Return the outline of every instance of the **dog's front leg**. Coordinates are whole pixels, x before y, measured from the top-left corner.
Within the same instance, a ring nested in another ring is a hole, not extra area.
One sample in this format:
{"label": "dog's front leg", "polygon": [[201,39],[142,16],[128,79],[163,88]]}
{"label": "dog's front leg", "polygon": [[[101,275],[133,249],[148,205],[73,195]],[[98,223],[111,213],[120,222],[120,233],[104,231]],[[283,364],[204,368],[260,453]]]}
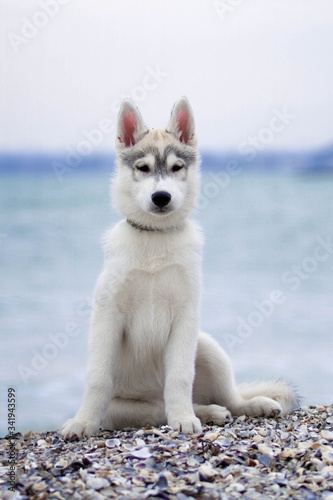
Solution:
{"label": "dog's front leg", "polygon": [[168,424],[174,429],[186,434],[191,433],[201,433],[201,424],[199,419],[195,415],[192,400],[192,394],[195,371],[195,359],[197,346],[198,326],[198,321],[197,314],[190,310],[186,312],[184,310],[180,316],[173,323],[167,345],[164,362],[165,362],[165,381],[164,394],[165,408]]}
{"label": "dog's front leg", "polygon": [[82,404],[76,416],[65,423],[61,430],[62,434],[66,437],[71,437],[75,436],[80,437],[93,435],[98,431],[103,417],[110,402],[112,393],[112,369],[114,365],[115,358],[119,352],[119,344],[121,336],[121,327],[119,319],[119,315],[112,311],[112,307],[109,303],[107,307],[97,307],[93,315],[90,332],[89,344],[90,342],[88,372],[86,385]]}

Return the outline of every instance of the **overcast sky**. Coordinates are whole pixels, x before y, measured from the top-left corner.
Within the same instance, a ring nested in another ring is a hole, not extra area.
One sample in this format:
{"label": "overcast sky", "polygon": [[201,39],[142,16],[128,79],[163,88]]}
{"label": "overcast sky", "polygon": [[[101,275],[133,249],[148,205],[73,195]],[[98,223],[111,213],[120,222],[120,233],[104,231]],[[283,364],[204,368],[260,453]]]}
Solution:
{"label": "overcast sky", "polygon": [[[0,84],[0,150],[21,150],[62,151],[69,146],[75,148],[86,136],[98,143],[96,150],[112,150],[114,143],[114,125],[120,98],[126,94],[136,101],[147,124],[153,127],[166,126],[173,103],[183,94],[189,98],[195,113],[200,146],[204,149],[237,149],[251,137],[259,138],[267,149],[294,149],[320,147],[333,142],[333,0],[118,0],[0,0],[1,37],[0,52],[1,67]],[[90,131],[97,128],[103,130],[98,134]]]}

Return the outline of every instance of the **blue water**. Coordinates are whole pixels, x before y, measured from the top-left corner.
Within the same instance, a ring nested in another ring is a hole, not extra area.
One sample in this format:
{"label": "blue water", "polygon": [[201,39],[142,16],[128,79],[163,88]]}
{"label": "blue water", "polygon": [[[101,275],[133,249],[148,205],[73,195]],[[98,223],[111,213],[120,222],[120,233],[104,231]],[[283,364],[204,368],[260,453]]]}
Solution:
{"label": "blue water", "polygon": [[[242,173],[220,183],[208,173],[203,174],[202,194],[196,216],[204,228],[206,239],[203,270],[204,278],[201,313],[202,328],[217,338],[232,358],[238,381],[282,376],[294,383],[303,397],[303,404],[331,404],[333,399],[333,249],[330,245],[333,241],[333,177],[328,175],[311,175],[282,172],[262,172]],[[109,175],[104,172],[66,175],[61,182],[52,173],[1,177],[0,226],[1,331],[0,335],[1,367],[1,436],[6,433],[6,400],[8,387],[15,387],[17,404],[16,427],[18,431],[56,429],[77,411],[82,397],[87,357],[87,339],[92,292],[103,261],[100,240],[104,230],[120,219],[109,204]]]}

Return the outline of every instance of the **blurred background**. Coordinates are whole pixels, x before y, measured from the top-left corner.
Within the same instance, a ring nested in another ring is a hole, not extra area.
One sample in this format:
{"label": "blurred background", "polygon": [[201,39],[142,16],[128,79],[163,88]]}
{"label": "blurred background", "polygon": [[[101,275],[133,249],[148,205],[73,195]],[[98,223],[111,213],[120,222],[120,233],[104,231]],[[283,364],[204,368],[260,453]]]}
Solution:
{"label": "blurred background", "polygon": [[114,167],[114,138],[117,113],[122,99],[129,96],[139,107],[149,127],[166,127],[174,101],[186,94],[194,110],[202,162],[202,190],[195,216],[204,228],[206,237],[201,315],[202,328],[212,334],[231,356],[238,381],[282,377],[293,383],[304,398],[302,404],[332,404],[333,233],[333,3],[329,0],[302,0],[270,2],[263,0],[196,0],[182,2],[155,0],[94,1],[82,0],[13,0],[0,3],[1,34],[0,123],[0,276],[1,436],[7,434],[7,388],[16,388],[16,430],[55,430],[78,410],[83,392],[87,355],[87,339],[93,289],[104,259],[100,243],[104,231],[119,219],[109,200],[109,180]]}

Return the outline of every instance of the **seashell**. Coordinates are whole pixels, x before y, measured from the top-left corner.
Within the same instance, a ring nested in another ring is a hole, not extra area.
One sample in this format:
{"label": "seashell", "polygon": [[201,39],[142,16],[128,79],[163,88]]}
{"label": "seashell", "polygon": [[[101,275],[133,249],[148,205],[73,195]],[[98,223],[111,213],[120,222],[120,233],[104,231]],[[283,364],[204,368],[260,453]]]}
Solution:
{"label": "seashell", "polygon": [[152,456],[148,448],[146,447],[144,447],[137,450],[133,450],[130,454],[135,458],[146,459]]}
{"label": "seashell", "polygon": [[164,474],[160,474],[157,481],[156,482],[154,486],[154,487],[158,487],[160,489],[164,489],[168,487],[168,481],[165,475]]}
{"label": "seashell", "polygon": [[198,463],[196,459],[192,456],[187,459],[187,465],[190,467],[194,467],[198,465]]}
{"label": "seashell", "polygon": [[37,445],[40,447],[45,447],[49,444],[43,439],[39,439],[38,441],[37,439]]}
{"label": "seashell", "polygon": [[222,439],[224,440],[219,440],[215,441],[215,444],[221,447],[227,447],[231,446],[232,442],[231,440],[227,439]]}
{"label": "seashell", "polygon": [[[17,456],[17,468],[20,487],[20,496],[35,496],[42,499],[66,500],[66,498],[103,500],[103,498],[134,498],[171,497],[180,500],[191,498],[220,498],[222,489],[225,498],[238,498],[243,495],[252,500],[283,497],[333,500],[333,493],[330,488],[333,471],[332,425],[333,421],[333,406],[297,409],[289,418],[272,420],[254,417],[238,418],[222,427],[214,426],[204,426],[203,434],[184,436],[166,426],[101,432],[98,436],[74,441],[65,440],[58,432],[29,433],[16,436],[14,446],[20,450]],[[4,458],[0,464],[0,479],[3,479],[8,469],[8,459]],[[8,450],[8,442],[0,439],[0,451]],[[3,495],[4,500],[9,500],[15,497],[6,491]]]}
{"label": "seashell", "polygon": [[119,439],[115,438],[111,439],[107,439],[105,442],[105,446],[108,448],[111,448],[120,446],[121,443]]}
{"label": "seashell", "polygon": [[57,469],[63,469],[67,467],[69,463],[68,461],[64,459],[60,459],[59,461],[55,463],[54,467]]}
{"label": "seashell", "polygon": [[272,455],[267,454],[263,454],[259,456],[259,463],[260,463],[265,466],[269,466],[271,462],[272,456]]}
{"label": "seashell", "polygon": [[322,430],[320,433],[321,437],[326,440],[329,441],[333,441],[333,432],[328,430]]}
{"label": "seashell", "polygon": [[109,487],[110,485],[108,480],[104,478],[98,477],[92,477],[87,480],[87,486],[95,490],[100,490],[100,489]]}
{"label": "seashell", "polygon": [[239,483],[233,483],[233,490],[238,492],[239,493],[245,492],[246,488],[243,484]]}
{"label": "seashell", "polygon": [[280,433],[280,437],[283,441],[284,440],[288,439],[289,435],[289,433],[287,432],[281,431]]}
{"label": "seashell", "polygon": [[204,481],[216,475],[217,473],[209,462],[207,462],[203,464],[198,468],[198,471],[200,480]]}

